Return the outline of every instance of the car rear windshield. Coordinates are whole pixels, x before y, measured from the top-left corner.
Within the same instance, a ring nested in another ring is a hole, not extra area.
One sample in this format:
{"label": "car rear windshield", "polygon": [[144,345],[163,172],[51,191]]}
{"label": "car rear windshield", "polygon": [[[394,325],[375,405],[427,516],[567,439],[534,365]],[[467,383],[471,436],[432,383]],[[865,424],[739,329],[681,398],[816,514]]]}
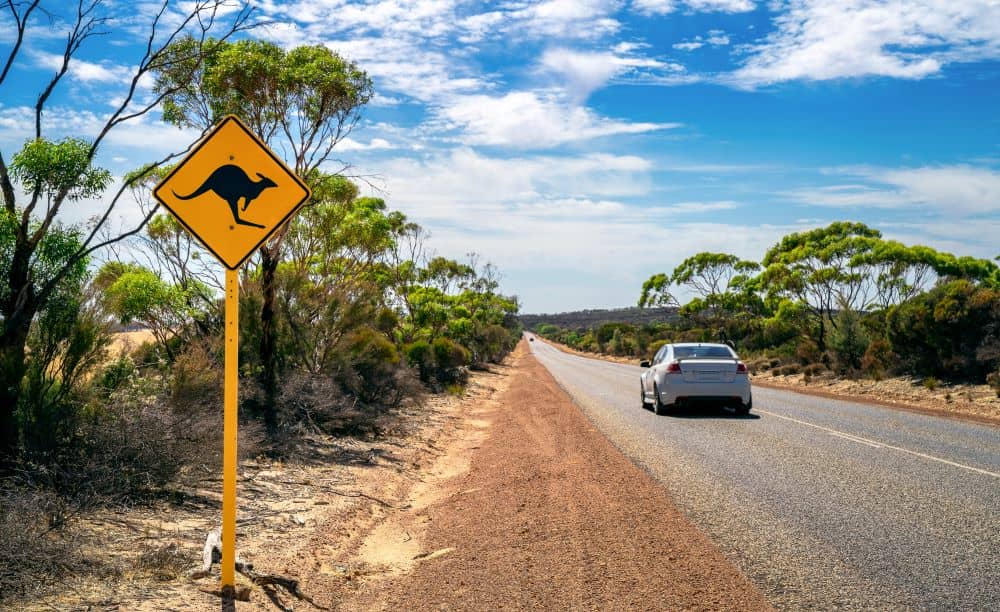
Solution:
{"label": "car rear windshield", "polygon": [[722,358],[733,359],[733,354],[727,347],[719,346],[690,346],[688,347],[674,347],[674,356],[677,358]]}

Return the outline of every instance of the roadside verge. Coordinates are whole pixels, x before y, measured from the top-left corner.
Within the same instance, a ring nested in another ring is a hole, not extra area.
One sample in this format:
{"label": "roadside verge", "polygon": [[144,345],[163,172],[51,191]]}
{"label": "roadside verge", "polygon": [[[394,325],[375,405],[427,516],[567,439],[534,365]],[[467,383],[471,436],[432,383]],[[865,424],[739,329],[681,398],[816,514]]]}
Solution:
{"label": "roadside verge", "polygon": [[395,530],[400,536],[422,530],[421,562],[407,572],[367,581],[340,609],[416,610],[433,609],[620,609],[755,610],[770,609],[766,599],[722,553],[676,509],[664,488],[624,456],[590,423],[522,341],[513,357],[514,376],[508,389],[481,407],[480,418],[491,422],[488,435],[476,443],[467,471],[441,484],[435,502],[398,515]]}

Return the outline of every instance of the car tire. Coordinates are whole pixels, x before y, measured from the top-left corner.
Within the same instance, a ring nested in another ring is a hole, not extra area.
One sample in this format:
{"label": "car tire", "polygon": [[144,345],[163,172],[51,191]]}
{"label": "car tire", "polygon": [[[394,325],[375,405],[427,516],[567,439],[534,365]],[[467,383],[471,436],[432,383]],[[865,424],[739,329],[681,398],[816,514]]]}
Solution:
{"label": "car tire", "polygon": [[654,393],[653,410],[656,415],[664,415],[667,411],[667,407],[662,403],[659,392],[654,384]]}
{"label": "car tire", "polygon": [[641,395],[640,393],[641,401],[641,406],[643,410],[649,409],[650,405],[645,396],[644,388],[641,384]]}
{"label": "car tire", "polygon": [[752,408],[752,395],[749,400],[747,404],[741,404],[737,405],[736,410],[736,414],[739,416],[748,416]]}

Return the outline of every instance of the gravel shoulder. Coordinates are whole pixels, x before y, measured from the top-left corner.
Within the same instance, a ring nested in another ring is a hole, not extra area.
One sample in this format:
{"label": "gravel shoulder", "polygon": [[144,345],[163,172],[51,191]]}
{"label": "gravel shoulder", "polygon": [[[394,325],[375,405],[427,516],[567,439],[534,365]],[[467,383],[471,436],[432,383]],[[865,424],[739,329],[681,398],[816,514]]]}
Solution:
{"label": "gravel shoulder", "polygon": [[490,422],[488,435],[477,443],[467,471],[443,483],[432,505],[419,504],[399,517],[393,531],[401,537],[422,530],[421,561],[406,572],[367,582],[354,596],[341,604],[340,609],[414,610],[431,609],[656,609],[723,610],[770,609],[763,596],[710,541],[680,514],[663,488],[611,445],[592,425],[522,342],[513,358],[514,375],[509,388],[481,408],[479,418]]}

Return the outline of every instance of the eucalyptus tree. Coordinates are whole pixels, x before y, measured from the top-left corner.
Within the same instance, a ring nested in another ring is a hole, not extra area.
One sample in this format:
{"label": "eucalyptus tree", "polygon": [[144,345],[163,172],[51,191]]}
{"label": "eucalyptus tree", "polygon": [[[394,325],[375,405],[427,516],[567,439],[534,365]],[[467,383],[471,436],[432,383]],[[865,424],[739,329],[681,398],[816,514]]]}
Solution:
{"label": "eucalyptus tree", "polygon": [[669,287],[673,286],[684,287],[693,294],[693,298],[679,309],[682,315],[702,320],[706,324],[717,328],[730,316],[749,311],[757,300],[748,284],[750,275],[760,269],[760,265],[752,261],[742,260],[738,256],[726,253],[701,252],[684,259],[669,275],[661,273],[652,276],[644,283],[638,306],[672,306],[679,305]]}
{"label": "eucalyptus tree", "polygon": [[[141,85],[150,74],[180,60],[184,66],[178,76],[190,78],[203,62],[209,37],[225,40],[251,26],[252,9],[241,0],[195,0],[187,2],[162,1],[149,19],[138,56],[127,58],[131,71],[120,91],[108,96],[113,106],[89,138],[51,138],[46,115],[57,111],[51,107],[53,96],[79,56],[99,37],[114,34],[135,37],[135,28],[115,28],[111,16],[121,8],[103,0],[52,1],[37,0],[23,1],[7,0],[0,5],[13,23],[13,45],[0,55],[0,93],[11,89],[12,67],[37,61],[23,56],[24,43],[28,37],[48,35],[39,19],[43,14],[53,30],[62,30],[63,43],[54,72],[41,79],[31,113],[30,137],[22,148],[14,153],[0,150],[0,318],[0,462],[15,454],[18,436],[16,414],[28,361],[39,356],[24,349],[33,323],[59,293],[73,284],[93,253],[140,231],[150,217],[146,215],[131,227],[112,229],[112,217],[123,196],[142,173],[131,176],[110,194],[106,193],[114,181],[111,174],[94,163],[110,133],[156,109],[177,87],[166,86],[148,96]],[[63,219],[73,203],[103,197],[106,203],[85,229],[65,224]],[[191,42],[180,56],[166,52],[182,35]],[[174,152],[143,167],[151,170],[184,152]],[[18,93],[23,95],[24,84],[18,83]]]}
{"label": "eucalyptus tree", "polygon": [[[302,46],[286,50],[270,42],[255,40],[206,42],[211,51],[204,62],[196,64],[184,61],[198,41],[189,38],[176,41],[168,51],[179,58],[157,69],[155,91],[168,92],[164,99],[164,119],[180,127],[208,128],[228,114],[236,114],[275,151],[283,152],[290,167],[308,182],[329,162],[334,161],[334,149],[353,129],[361,118],[361,110],[373,96],[372,80],[362,69],[324,46]],[[259,268],[262,296],[260,313],[261,329],[259,349],[266,421],[273,426],[279,371],[276,319],[276,276],[289,226],[285,224],[260,251]],[[327,174],[337,174],[347,169],[343,163],[339,169]]]}
{"label": "eucalyptus tree", "polygon": [[790,234],[766,252],[762,262],[764,269],[757,282],[773,297],[786,297],[800,302],[815,319],[817,326],[816,342],[821,351],[825,349],[827,323],[836,327],[836,322],[829,317],[838,307],[862,311],[868,306],[872,290],[868,256],[881,240],[881,232],[862,223],[848,222],[835,222],[826,227]]}

